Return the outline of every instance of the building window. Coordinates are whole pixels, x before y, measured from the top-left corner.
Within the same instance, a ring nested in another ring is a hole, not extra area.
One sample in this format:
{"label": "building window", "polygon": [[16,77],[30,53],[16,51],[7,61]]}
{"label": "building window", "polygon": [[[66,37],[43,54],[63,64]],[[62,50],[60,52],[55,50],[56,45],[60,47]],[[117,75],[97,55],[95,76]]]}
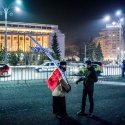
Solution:
{"label": "building window", "polygon": [[53,29],[51,27],[47,27],[47,29]]}
{"label": "building window", "polygon": [[35,28],[35,26],[31,26],[31,28]]}
{"label": "building window", "polygon": [[10,37],[7,37],[8,40],[10,40]]}
{"label": "building window", "polygon": [[42,27],[42,29],[46,29],[46,27]]}
{"label": "building window", "polygon": [[30,26],[26,25],[25,24],[25,28],[30,28]]}
{"label": "building window", "polygon": [[38,38],[36,39],[39,41],[42,39]]}
{"label": "building window", "polygon": [[0,52],[2,49],[2,43],[0,43]]}
{"label": "building window", "polygon": [[28,36],[27,38],[26,36],[26,40],[29,40]]}
{"label": "building window", "polygon": [[17,37],[14,37],[14,40],[17,40]]}
{"label": "building window", "polygon": [[116,44],[112,44],[112,49],[116,49]]}
{"label": "building window", "polygon": [[23,37],[20,37],[20,40],[23,40]]}
{"label": "building window", "polygon": [[1,40],[4,40],[4,36],[1,36]]}
{"label": "building window", "polygon": [[41,26],[36,26],[36,28],[40,28],[41,30]]}

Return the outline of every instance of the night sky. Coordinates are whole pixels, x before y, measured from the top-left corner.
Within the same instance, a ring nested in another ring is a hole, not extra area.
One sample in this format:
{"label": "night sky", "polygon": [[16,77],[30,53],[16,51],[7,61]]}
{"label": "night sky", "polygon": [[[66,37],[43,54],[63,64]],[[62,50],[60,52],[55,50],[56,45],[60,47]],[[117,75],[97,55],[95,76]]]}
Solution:
{"label": "night sky", "polygon": [[[101,31],[101,29],[105,27],[105,26],[104,22],[101,22],[101,19],[107,14],[114,14],[116,10],[121,9],[125,14],[125,0],[22,0],[23,4],[21,8],[22,8],[22,12],[18,14],[14,13],[14,16],[10,17],[9,15],[7,20],[12,21],[27,22],[34,23],[49,24],[53,24],[58,25],[60,30],[66,35],[66,44],[74,42],[78,42],[79,40],[87,42],[86,41],[93,37],[98,36],[99,31]],[[7,1],[7,3],[14,1],[15,0],[3,0],[4,2]],[[4,16],[0,16],[0,20],[4,20]]]}

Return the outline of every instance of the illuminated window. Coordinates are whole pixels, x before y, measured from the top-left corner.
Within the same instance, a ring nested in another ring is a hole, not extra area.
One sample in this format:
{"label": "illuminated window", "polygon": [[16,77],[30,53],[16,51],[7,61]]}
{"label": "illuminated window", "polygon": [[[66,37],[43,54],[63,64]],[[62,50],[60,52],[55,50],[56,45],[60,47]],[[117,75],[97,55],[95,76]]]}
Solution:
{"label": "illuminated window", "polygon": [[19,38],[20,39],[19,42],[19,50],[25,51],[24,50],[24,35],[20,35]]}
{"label": "illuminated window", "polygon": [[14,40],[17,40],[17,37],[14,37]]}
{"label": "illuminated window", "polygon": [[26,36],[26,40],[29,40],[28,36],[27,38]]}
{"label": "illuminated window", "polygon": [[4,36],[1,36],[1,40],[4,40]]}
{"label": "illuminated window", "polygon": [[8,35],[7,38],[8,39],[7,44],[7,50],[10,51],[11,51],[12,46],[11,45],[11,35]]}
{"label": "illuminated window", "polygon": [[20,37],[20,40],[23,40],[23,37]]}
{"label": "illuminated window", "polygon": [[2,49],[2,43],[0,43],[0,52]]}
{"label": "illuminated window", "polygon": [[[37,45],[33,42],[31,42],[31,46],[35,46]],[[33,37],[36,41],[36,36],[34,36]]]}
{"label": "illuminated window", "polygon": [[116,47],[116,44],[112,44],[113,47]]}
{"label": "illuminated window", "polygon": [[25,43],[25,47],[24,45],[25,49],[25,52],[30,51],[30,40],[28,36],[24,38],[26,39]]}
{"label": "illuminated window", "polygon": [[11,45],[12,51],[17,51],[18,47],[18,36],[16,35],[12,35],[12,42],[11,40],[12,44],[12,47]]}
{"label": "illuminated window", "polygon": [[39,41],[42,39],[38,38],[36,39]]}
{"label": "illuminated window", "polygon": [[8,40],[10,40],[10,37],[7,37]]}
{"label": "illuminated window", "polygon": [[49,39],[48,36],[43,36],[43,46],[44,48],[48,48],[49,45],[48,44]]}
{"label": "illuminated window", "polygon": [[47,27],[47,29],[53,29],[51,27]]}

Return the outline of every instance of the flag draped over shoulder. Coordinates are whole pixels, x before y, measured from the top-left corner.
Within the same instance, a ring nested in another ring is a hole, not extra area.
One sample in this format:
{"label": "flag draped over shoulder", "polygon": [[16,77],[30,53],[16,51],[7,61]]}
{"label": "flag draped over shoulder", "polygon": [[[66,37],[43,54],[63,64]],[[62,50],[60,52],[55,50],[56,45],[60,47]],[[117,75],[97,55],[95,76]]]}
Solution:
{"label": "flag draped over shoulder", "polygon": [[58,84],[59,86],[59,81],[58,83],[60,76],[61,78],[61,74],[60,71],[56,68],[48,79],[47,82],[48,88],[49,88],[53,91],[57,86]]}

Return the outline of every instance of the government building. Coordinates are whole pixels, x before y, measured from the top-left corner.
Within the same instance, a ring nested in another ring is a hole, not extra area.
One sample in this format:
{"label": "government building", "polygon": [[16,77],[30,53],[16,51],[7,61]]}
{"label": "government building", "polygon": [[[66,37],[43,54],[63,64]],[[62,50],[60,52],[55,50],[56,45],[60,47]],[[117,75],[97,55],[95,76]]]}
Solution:
{"label": "government building", "polygon": [[[59,44],[59,46],[61,57],[63,60],[65,57],[65,35],[58,29],[58,25],[43,24],[31,23],[13,22],[7,22],[7,51],[10,52],[15,52],[19,50],[23,51],[24,52],[31,52],[30,47],[31,46],[36,46],[30,39],[28,36],[29,35],[31,35],[34,39],[38,41],[40,45],[41,45],[45,48],[51,48],[53,36],[56,32],[57,38],[57,40]],[[4,48],[5,42],[5,25],[4,21],[0,21],[0,51]]]}

